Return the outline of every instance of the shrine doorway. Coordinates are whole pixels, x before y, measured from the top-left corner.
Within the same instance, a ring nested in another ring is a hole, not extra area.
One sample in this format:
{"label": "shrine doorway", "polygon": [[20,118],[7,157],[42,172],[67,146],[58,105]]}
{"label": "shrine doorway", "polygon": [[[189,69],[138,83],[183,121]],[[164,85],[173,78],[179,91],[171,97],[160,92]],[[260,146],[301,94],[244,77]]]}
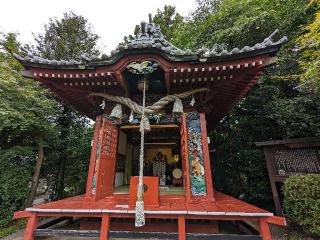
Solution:
{"label": "shrine doorway", "polygon": [[[153,125],[151,131],[145,135],[145,145],[144,176],[155,176],[159,177],[159,191],[160,195],[184,195],[183,168],[183,162],[181,156],[181,149],[180,124],[168,124],[166,125]],[[131,176],[138,176],[139,174],[140,133],[138,126],[128,125],[120,126],[118,146],[118,152],[116,168],[114,194],[129,194],[130,180]]]}

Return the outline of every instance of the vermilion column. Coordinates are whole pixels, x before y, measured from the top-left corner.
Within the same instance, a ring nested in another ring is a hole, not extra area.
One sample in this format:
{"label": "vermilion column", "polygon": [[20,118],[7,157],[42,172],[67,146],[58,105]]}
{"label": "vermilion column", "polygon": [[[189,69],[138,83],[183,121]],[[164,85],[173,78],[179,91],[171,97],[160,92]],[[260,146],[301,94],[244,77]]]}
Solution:
{"label": "vermilion column", "polygon": [[85,196],[86,200],[90,200],[90,199],[92,195],[92,186],[93,178],[95,170],[95,166],[96,160],[97,149],[99,138],[99,134],[102,122],[102,118],[101,116],[97,116],[96,119],[94,131],[93,140],[93,144],[92,146],[90,160],[88,174],[86,188],[86,192]]}
{"label": "vermilion column", "polygon": [[260,234],[263,240],[272,240],[272,239],[268,223],[266,221],[264,218],[260,218],[259,222],[260,230]]}
{"label": "vermilion column", "polygon": [[185,240],[186,238],[186,229],[185,216],[183,215],[179,215],[178,218],[178,239],[181,240]]}
{"label": "vermilion column", "polygon": [[205,175],[206,180],[207,194],[208,200],[210,200],[214,201],[214,194],[212,180],[211,168],[209,150],[208,141],[206,124],[205,115],[204,113],[200,113],[200,114],[201,134],[204,159]]}
{"label": "vermilion column", "polygon": [[34,230],[37,228],[38,221],[37,217],[37,213],[32,213],[29,219],[24,233],[24,238],[22,239],[27,240],[34,240],[33,235]]}
{"label": "vermilion column", "polygon": [[188,137],[186,121],[186,115],[184,112],[181,117],[182,118],[181,123],[180,133],[181,143],[181,158],[182,162],[183,178],[183,184],[187,201],[190,201],[191,199],[191,191],[190,186],[191,188],[190,179],[190,165],[188,155]]}
{"label": "vermilion column", "polygon": [[109,214],[102,214],[101,228],[100,231],[100,238],[98,239],[103,240],[108,240],[109,238],[109,233],[110,219]]}

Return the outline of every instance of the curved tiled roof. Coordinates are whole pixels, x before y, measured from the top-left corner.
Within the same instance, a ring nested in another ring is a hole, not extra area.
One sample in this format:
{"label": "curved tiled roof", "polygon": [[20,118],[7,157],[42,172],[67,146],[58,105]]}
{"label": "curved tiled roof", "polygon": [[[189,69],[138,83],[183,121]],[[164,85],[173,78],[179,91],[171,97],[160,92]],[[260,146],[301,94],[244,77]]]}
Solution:
{"label": "curved tiled roof", "polygon": [[253,46],[246,46],[240,49],[239,48],[235,48],[229,51],[223,50],[219,52],[215,50],[211,50],[204,48],[193,51],[189,49],[183,50],[176,47],[166,40],[164,38],[159,25],[157,25],[151,21],[151,17],[149,14],[149,23],[142,22],[140,28],[139,34],[127,43],[120,45],[114,50],[112,50],[110,55],[104,54],[100,56],[89,56],[85,54],[81,55],[81,61],[73,60],[68,61],[64,60],[49,60],[33,55],[30,51],[23,56],[16,55],[14,56],[26,66],[51,68],[74,69],[80,69],[93,68],[97,66],[102,66],[114,64],[116,62],[123,56],[130,54],[152,53],[159,54],[169,61],[178,62],[186,61],[211,62],[216,62],[233,59],[237,59],[245,57],[255,56],[260,54],[271,53],[275,53],[280,47],[284,43],[288,40],[286,36],[274,42],[274,37],[279,31],[275,30],[272,34],[261,42],[256,44]]}

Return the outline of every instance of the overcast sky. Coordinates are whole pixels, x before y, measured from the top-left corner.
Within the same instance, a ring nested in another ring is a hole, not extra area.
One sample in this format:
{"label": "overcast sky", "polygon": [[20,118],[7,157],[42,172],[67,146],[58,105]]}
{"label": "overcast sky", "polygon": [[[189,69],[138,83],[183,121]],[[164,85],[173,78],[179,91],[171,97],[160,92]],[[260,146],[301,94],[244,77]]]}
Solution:
{"label": "overcast sky", "polygon": [[99,45],[102,50],[107,53],[116,47],[118,43],[122,40],[124,35],[132,34],[135,26],[143,20],[148,21],[148,13],[155,15],[157,8],[163,9],[164,4],[175,5],[177,10],[181,15],[186,16],[194,9],[196,5],[195,0],[52,0],[48,1],[44,0],[7,0],[0,3],[0,32],[20,32],[19,40],[23,43],[33,43],[33,33],[43,32],[43,25],[48,22],[49,17],[61,17],[63,12],[73,10],[76,14],[80,14],[87,18],[94,28],[94,31],[101,36]]}

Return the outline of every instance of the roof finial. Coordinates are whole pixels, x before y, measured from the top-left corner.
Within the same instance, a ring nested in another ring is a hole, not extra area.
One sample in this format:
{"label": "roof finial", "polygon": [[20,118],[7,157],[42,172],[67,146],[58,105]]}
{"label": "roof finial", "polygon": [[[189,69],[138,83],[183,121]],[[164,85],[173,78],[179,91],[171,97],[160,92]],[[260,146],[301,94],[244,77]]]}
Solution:
{"label": "roof finial", "polygon": [[152,23],[152,14],[150,13],[148,14],[149,18],[149,23]]}
{"label": "roof finial", "polygon": [[146,25],[144,21],[142,21],[140,27],[141,25],[141,33],[143,33],[144,35],[145,31],[145,25]]}
{"label": "roof finial", "polygon": [[265,42],[270,41],[268,40],[273,41],[273,37],[277,34],[279,33],[279,29],[277,29],[272,33],[271,34],[271,35],[267,37],[264,41]]}

